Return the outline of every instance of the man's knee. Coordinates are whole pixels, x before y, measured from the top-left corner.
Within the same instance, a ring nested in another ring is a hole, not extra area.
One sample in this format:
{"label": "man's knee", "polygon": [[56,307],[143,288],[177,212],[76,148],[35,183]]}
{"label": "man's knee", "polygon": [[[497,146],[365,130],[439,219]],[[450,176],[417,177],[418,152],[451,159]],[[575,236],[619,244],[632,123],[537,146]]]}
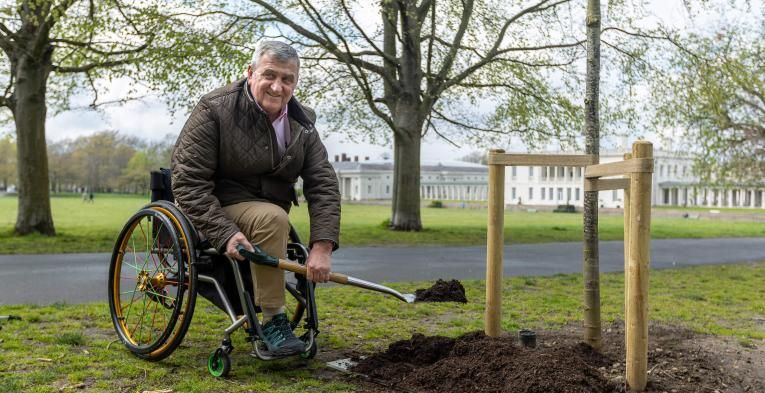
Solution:
{"label": "man's knee", "polygon": [[290,224],[288,214],[281,208],[275,205],[268,204],[272,205],[262,211],[260,220],[262,223],[262,227],[267,231],[272,231],[278,233],[288,233]]}

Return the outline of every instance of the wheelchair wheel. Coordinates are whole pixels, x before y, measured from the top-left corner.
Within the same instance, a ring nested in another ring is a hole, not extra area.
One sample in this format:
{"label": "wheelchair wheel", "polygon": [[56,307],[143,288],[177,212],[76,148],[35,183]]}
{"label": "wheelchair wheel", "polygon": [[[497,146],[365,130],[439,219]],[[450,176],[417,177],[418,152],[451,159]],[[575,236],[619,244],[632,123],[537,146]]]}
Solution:
{"label": "wheelchair wheel", "polygon": [[113,324],[120,338],[129,350],[137,356],[149,360],[160,360],[170,355],[182,341],[192,318],[196,294],[196,273],[188,235],[177,218],[165,209],[153,207],[142,209],[130,218],[117,239],[110,264],[108,293]]}

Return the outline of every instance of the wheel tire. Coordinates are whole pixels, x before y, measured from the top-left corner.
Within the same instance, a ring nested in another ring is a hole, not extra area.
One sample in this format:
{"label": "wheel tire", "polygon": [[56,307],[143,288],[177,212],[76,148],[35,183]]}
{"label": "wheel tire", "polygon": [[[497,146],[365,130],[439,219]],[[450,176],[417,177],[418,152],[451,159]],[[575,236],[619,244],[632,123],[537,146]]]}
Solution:
{"label": "wheel tire", "polygon": [[208,358],[207,366],[208,370],[213,377],[219,378],[226,377],[229,373],[231,369],[231,362],[229,354],[225,351],[223,349],[219,348],[211,354]]}
{"label": "wheel tire", "polygon": [[[165,211],[150,209],[141,209],[129,219],[117,239],[110,264],[108,290],[111,317],[116,331],[121,340],[134,355],[147,360],[160,360],[170,355],[181,342],[188,328],[192,317],[196,295],[196,273],[185,235],[179,236],[180,226],[177,219]],[[123,306],[123,295],[131,292],[124,291],[123,284],[133,288],[129,303]],[[132,313],[134,318],[140,314],[137,321],[130,320],[134,304],[137,310]],[[163,278],[158,285],[154,281],[160,274]],[[148,336],[144,335],[144,328],[148,328]],[[144,305],[140,311],[139,302]],[[136,243],[143,247],[136,248]]]}
{"label": "wheel tire", "polygon": [[304,359],[313,359],[316,355],[318,351],[318,347],[317,344],[315,336],[311,346],[304,352],[300,354],[300,357]]}

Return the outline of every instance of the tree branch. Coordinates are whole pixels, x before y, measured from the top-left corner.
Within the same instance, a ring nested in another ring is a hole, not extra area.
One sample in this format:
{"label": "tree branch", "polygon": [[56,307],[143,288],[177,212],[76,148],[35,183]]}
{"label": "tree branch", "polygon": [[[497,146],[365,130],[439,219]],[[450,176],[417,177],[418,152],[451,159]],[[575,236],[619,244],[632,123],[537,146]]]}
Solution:
{"label": "tree branch", "polygon": [[69,67],[65,67],[53,65],[53,71],[60,73],[76,73],[87,72],[96,68],[109,68],[122,65],[138,62],[140,61],[140,57],[135,59],[125,59],[109,61],[89,63],[81,66]]}
{"label": "tree branch", "polygon": [[[428,124],[428,128],[425,129],[427,130],[429,128],[432,128],[435,133],[440,137],[449,143],[457,148],[461,148],[461,146],[454,142],[438,131],[435,125],[431,120],[431,116],[429,115],[426,120]],[[423,137],[426,135],[424,134],[421,136]]]}
{"label": "tree branch", "polygon": [[329,51],[336,57],[342,61],[365,69],[385,77],[384,69],[376,65],[351,56],[339,49],[338,45],[326,37],[326,39],[306,29],[293,21],[264,0],[249,0],[252,2],[264,8],[281,23],[289,27],[302,36],[321,45],[324,49]]}
{"label": "tree branch", "polygon": [[[424,97],[422,106],[429,109],[436,97],[440,95],[439,87],[440,87],[447,74],[451,69],[465,33],[469,24],[473,10],[473,0],[468,0],[463,3],[463,15],[461,19],[460,24],[450,46],[450,48],[444,59],[440,69],[434,79],[428,79],[428,86],[427,90],[428,94]],[[504,30],[500,35],[504,35]]]}
{"label": "tree branch", "polygon": [[135,48],[116,51],[103,51],[93,46],[94,42],[83,42],[61,38],[55,39],[50,39],[51,43],[62,43],[71,46],[82,48],[90,52],[103,56],[116,56],[132,54],[140,52],[146,49],[154,39],[156,35],[152,34],[149,37],[148,41],[144,42],[141,46]]}
{"label": "tree branch", "polygon": [[355,19],[351,14],[348,8],[345,0],[341,0],[341,4],[344,11],[347,17],[360,33],[367,43],[373,48],[377,55],[382,57],[391,62],[396,63],[395,53],[393,57],[389,55],[383,51],[369,38],[364,30],[360,27]]}
{"label": "tree branch", "polygon": [[544,0],[534,5],[526,8],[513,16],[506,21],[501,29],[499,34],[492,47],[484,58],[464,70],[455,76],[441,83],[440,86],[434,86],[431,96],[438,96],[444,91],[450,87],[460,82],[485,65],[493,61],[496,56],[512,51],[522,51],[569,47],[581,45],[585,40],[572,44],[547,45],[535,47],[499,49],[500,46],[508,29],[511,24],[527,14],[539,12],[549,9],[570,1],[571,0],[560,0],[550,4],[545,5],[550,0]]}

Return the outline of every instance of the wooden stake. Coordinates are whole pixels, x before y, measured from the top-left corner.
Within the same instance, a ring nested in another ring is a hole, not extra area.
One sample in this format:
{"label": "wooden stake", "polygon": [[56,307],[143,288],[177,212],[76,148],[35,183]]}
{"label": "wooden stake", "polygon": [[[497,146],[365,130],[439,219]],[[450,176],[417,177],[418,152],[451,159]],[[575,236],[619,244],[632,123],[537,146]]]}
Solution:
{"label": "wooden stake", "polygon": [[[487,336],[496,337],[501,333],[501,306],[502,272],[504,237],[504,202],[505,168],[503,164],[489,164],[489,173],[488,208],[487,235],[487,254],[486,287],[485,332]],[[489,162],[492,162],[492,155],[504,153],[504,150],[497,149],[489,151]]]}
{"label": "wooden stake", "polygon": [[[630,224],[630,186],[624,189],[624,198],[623,202],[624,214],[624,220],[623,224],[624,228],[624,234],[623,238],[624,248],[624,317],[626,321],[629,297],[628,288],[629,254],[629,242],[630,238],[629,234]],[[628,160],[632,158],[632,154],[627,152],[624,156],[624,160]],[[624,177],[629,182],[631,177],[629,174]]]}
{"label": "wooden stake", "polygon": [[[631,173],[630,186],[629,259],[627,282],[627,291],[629,295],[626,319],[626,378],[629,389],[636,391],[643,391],[647,383],[648,316],[648,271],[650,260],[650,226],[651,204],[651,171]],[[633,159],[653,159],[652,143],[644,141],[634,142],[632,154]]]}

